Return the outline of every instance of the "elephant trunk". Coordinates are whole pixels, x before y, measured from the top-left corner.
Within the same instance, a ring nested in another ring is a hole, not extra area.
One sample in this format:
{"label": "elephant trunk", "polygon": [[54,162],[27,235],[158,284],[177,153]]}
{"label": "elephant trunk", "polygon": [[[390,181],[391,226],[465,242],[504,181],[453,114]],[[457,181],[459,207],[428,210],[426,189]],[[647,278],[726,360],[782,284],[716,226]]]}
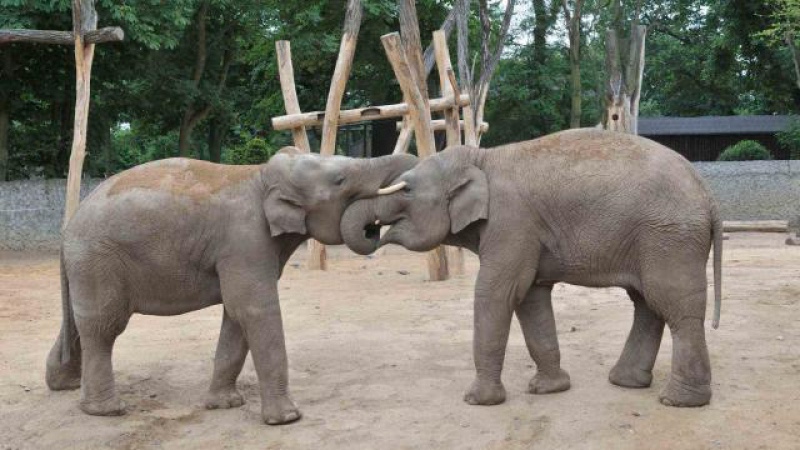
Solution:
{"label": "elephant trunk", "polygon": [[351,250],[360,255],[367,255],[372,253],[377,250],[380,245],[380,226],[375,223],[377,219],[376,209],[378,198],[371,198],[355,201],[345,212],[341,221],[341,232],[344,242]]}
{"label": "elephant trunk", "polygon": [[362,160],[363,167],[359,170],[360,178],[359,183],[360,193],[356,198],[362,199],[377,196],[379,189],[390,185],[399,176],[416,165],[417,159],[414,155],[400,154],[398,155],[391,155]]}

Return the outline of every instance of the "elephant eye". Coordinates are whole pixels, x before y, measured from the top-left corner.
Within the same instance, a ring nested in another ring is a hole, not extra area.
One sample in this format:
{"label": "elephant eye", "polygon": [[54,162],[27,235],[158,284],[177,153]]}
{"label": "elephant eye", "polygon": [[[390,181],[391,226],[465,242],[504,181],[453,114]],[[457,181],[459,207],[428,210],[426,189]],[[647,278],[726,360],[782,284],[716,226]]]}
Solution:
{"label": "elephant eye", "polygon": [[334,180],[334,184],[337,186],[341,186],[345,181],[345,177],[343,176],[339,176]]}

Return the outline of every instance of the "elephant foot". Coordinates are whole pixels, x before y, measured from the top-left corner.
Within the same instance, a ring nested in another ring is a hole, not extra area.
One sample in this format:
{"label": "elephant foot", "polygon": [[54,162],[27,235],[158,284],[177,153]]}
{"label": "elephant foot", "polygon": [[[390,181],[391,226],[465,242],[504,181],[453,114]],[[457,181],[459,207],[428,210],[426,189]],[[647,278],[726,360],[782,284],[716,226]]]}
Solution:
{"label": "elephant foot", "polygon": [[506,392],[501,382],[490,382],[475,380],[467,392],[464,397],[464,401],[471,405],[483,405],[487,406],[500,404],[504,402],[506,398]]}
{"label": "elephant foot", "polygon": [[82,400],[80,403],[80,409],[86,414],[98,416],[120,416],[125,414],[125,404],[115,395],[109,399],[98,401],[94,401]]}
{"label": "elephant foot", "polygon": [[74,357],[69,361],[63,364],[60,360],[60,352],[55,350],[51,350],[46,363],[46,383],[49,389],[54,391],[79,389],[81,382],[81,361],[79,357]]}
{"label": "elephant foot", "polygon": [[547,394],[560,392],[568,390],[571,386],[570,377],[568,373],[562,369],[559,368],[557,374],[544,373],[539,370],[529,383],[528,392],[532,394]]}
{"label": "elephant foot", "polygon": [[647,371],[629,366],[622,366],[618,364],[609,372],[609,381],[613,384],[621,387],[632,388],[645,388],[650,387],[652,380],[652,375],[651,371]]}
{"label": "elephant foot", "polygon": [[46,370],[46,383],[49,389],[54,391],[67,390],[74,390],[80,388],[81,384],[81,378],[80,367],[76,370],[69,370],[68,368],[58,367],[52,367],[48,366]]}
{"label": "elephant foot", "polygon": [[299,420],[302,416],[302,414],[288,395],[281,395],[279,396],[270,396],[264,401],[262,396],[262,417],[265,423],[269,425],[276,425],[287,424]]}
{"label": "elephant foot", "polygon": [[711,394],[711,389],[710,385],[692,385],[679,380],[673,373],[667,385],[661,393],[659,397],[661,403],[667,406],[682,407],[694,407],[706,405],[710,402]]}
{"label": "elephant foot", "polygon": [[245,402],[243,396],[233,387],[222,389],[216,391],[212,391],[207,394],[205,405],[206,409],[228,409],[242,406]]}

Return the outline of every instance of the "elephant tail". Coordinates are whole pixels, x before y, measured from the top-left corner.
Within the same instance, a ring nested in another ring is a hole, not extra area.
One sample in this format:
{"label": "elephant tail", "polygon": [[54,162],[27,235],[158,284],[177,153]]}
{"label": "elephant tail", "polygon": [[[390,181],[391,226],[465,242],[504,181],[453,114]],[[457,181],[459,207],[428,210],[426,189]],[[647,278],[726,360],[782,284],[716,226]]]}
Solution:
{"label": "elephant tail", "polygon": [[71,355],[71,349],[76,347],[79,337],[76,326],[69,288],[69,283],[66,271],[63,250],[60,256],[60,276],[61,284],[62,312],[63,316],[62,320],[61,341],[61,361],[63,365],[71,361],[71,357],[80,357],[80,355]]}
{"label": "elephant tail", "polygon": [[50,351],[47,359],[45,380],[48,387],[52,390],[63,390],[76,389],[80,387],[81,373],[81,352],[79,336],[75,321],[73,308],[70,296],[68,277],[65,268],[64,255],[62,250],[60,264],[60,271],[63,315],[61,328],[57,339]]}
{"label": "elephant tail", "polygon": [[712,207],[712,216],[713,226],[712,230],[713,250],[714,295],[715,300],[714,307],[714,314],[712,323],[712,327],[716,330],[719,326],[721,305],[722,296],[721,292],[722,288],[722,271],[723,224],[719,212],[717,204],[715,202]]}

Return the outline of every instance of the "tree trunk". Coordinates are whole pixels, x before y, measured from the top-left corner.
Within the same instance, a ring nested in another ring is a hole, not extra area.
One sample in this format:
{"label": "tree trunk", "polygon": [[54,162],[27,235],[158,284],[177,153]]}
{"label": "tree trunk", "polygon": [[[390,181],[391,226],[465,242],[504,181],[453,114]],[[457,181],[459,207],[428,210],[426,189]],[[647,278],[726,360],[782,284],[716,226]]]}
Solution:
{"label": "tree trunk", "polygon": [[[10,103],[7,92],[0,92],[0,182],[7,181],[8,177],[9,163],[9,147],[8,147],[10,131]],[[11,78],[13,70],[11,56],[8,50],[3,53],[3,59],[2,72],[4,77]]]}
{"label": "tree trunk", "polygon": [[579,128],[581,125],[582,105],[581,88],[581,74],[579,50],[576,48],[574,51],[571,47],[570,51],[571,81],[571,101],[570,124],[570,128]]}
{"label": "tree trunk", "polygon": [[[620,38],[621,30],[609,29],[606,34],[606,60],[607,86],[605,99],[606,107],[604,112],[603,123],[604,129],[633,134],[638,134],[638,116],[644,61],[646,27],[635,23],[632,27],[630,39],[624,40]],[[628,56],[623,62],[621,46],[628,44]]]}
{"label": "tree trunk", "polygon": [[220,163],[221,159],[222,146],[225,134],[224,130],[225,128],[223,121],[216,117],[209,122],[208,148],[209,152],[209,159],[211,162]]}
{"label": "tree trunk", "polygon": [[8,167],[9,155],[8,146],[10,126],[10,117],[9,104],[8,99],[4,97],[0,99],[0,182],[7,181],[8,177]]}
{"label": "tree trunk", "polygon": [[795,43],[794,36],[791,32],[787,32],[785,36],[785,40],[790,50],[792,57],[795,71],[796,81],[797,87],[800,88],[800,52],[797,47]]}
{"label": "tree trunk", "polygon": [[[205,70],[207,57],[206,28],[206,20],[208,9],[208,0],[201,3],[197,16],[197,45],[195,62],[195,66],[193,70],[192,83],[195,88],[198,88]],[[184,157],[189,156],[189,148],[191,141],[191,134],[197,123],[206,116],[200,117],[199,114],[195,109],[194,101],[190,101],[184,114],[181,122],[179,136],[179,156]]]}
{"label": "tree trunk", "polygon": [[533,0],[533,6],[535,17],[533,32],[533,62],[538,69],[543,69],[546,62],[546,40],[548,28],[548,24],[547,9],[545,4],[545,0]]}
{"label": "tree trunk", "polygon": [[571,101],[570,128],[576,128],[580,127],[582,111],[581,94],[581,76],[580,53],[581,31],[582,4],[584,0],[574,0],[574,9],[571,13],[568,4],[568,0],[563,0],[562,5],[568,31],[570,47],[569,50],[569,56],[571,72]]}

